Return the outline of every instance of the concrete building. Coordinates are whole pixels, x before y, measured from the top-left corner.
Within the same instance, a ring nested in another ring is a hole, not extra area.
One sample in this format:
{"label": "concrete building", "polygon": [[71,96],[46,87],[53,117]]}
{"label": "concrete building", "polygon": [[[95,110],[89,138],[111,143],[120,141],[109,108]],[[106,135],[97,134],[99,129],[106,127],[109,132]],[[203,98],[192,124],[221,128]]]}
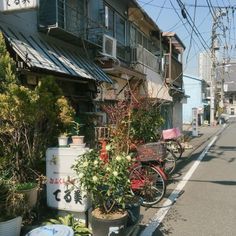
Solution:
{"label": "concrete building", "polygon": [[224,112],[225,113],[229,115],[236,115],[236,63],[232,63],[225,67],[224,72],[222,75],[224,85],[223,88],[223,94],[219,94],[219,96],[223,96]]}
{"label": "concrete building", "polygon": [[191,124],[192,122],[192,109],[197,107],[198,111],[198,124],[202,124],[205,118],[204,111],[204,109],[206,114],[206,106],[204,102],[203,91],[202,93],[203,81],[199,78],[193,76],[185,75],[184,75],[183,79],[185,92],[188,96],[186,104],[183,104],[183,123],[186,124]]}
{"label": "concrete building", "polygon": [[181,99],[184,95],[182,87],[182,56],[185,46],[174,32],[163,32],[141,7],[133,0],[126,1],[104,0],[77,1],[73,0],[64,1],[60,0],[21,1],[11,1],[3,5],[0,11],[1,29],[6,39],[11,54],[17,62],[18,69],[23,81],[27,84],[35,85],[46,74],[55,75],[66,96],[69,97],[78,112],[100,112],[99,107],[104,102],[114,102],[120,99],[125,99],[132,93],[137,92],[141,96],[145,96],[157,101],[156,104],[160,105],[166,122],[166,127],[177,126],[181,128],[182,124],[182,108]]}
{"label": "concrete building", "polygon": [[210,57],[210,52],[206,51],[204,52],[199,53],[199,77],[203,80],[205,80],[210,86],[211,78],[211,65],[212,61]]}

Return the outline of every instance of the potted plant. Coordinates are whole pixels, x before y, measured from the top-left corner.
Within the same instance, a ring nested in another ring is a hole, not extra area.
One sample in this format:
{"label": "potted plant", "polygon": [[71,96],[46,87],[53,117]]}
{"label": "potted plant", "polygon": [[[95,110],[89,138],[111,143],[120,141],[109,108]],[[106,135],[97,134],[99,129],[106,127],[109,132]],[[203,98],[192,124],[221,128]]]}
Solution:
{"label": "potted plant", "polygon": [[93,234],[95,236],[103,236],[111,234],[111,230],[115,230],[116,235],[125,235],[124,232],[128,216],[127,212],[125,209],[125,205],[127,197],[130,193],[129,168],[131,164],[131,157],[124,153],[114,156],[107,162],[102,161],[99,156],[99,152],[95,150],[89,150],[78,158],[73,167],[77,174],[82,189],[86,190],[89,195],[90,193],[94,208],[91,215],[91,223]]}
{"label": "potted plant", "polygon": [[46,225],[51,224],[60,224],[68,226],[72,228],[74,232],[74,236],[80,236],[82,235],[87,236],[91,235],[91,233],[90,229],[85,226],[85,224],[76,219],[75,218],[72,214],[67,214],[69,215],[62,216],[58,216],[58,217],[54,219],[55,218],[50,219],[45,223]]}
{"label": "potted plant", "polygon": [[61,133],[58,138],[58,143],[59,147],[67,147],[68,145],[68,134],[66,133]]}
{"label": "potted plant", "polygon": [[82,125],[78,122],[76,121],[72,121],[72,124],[73,134],[76,134],[71,136],[73,145],[78,145],[76,146],[83,145],[84,143],[84,136],[78,134],[80,134],[80,129]]}
{"label": "potted plant", "polygon": [[140,218],[140,210],[142,202],[142,198],[134,195],[130,196],[129,196],[126,202],[126,206],[125,209],[126,209],[128,213],[128,217],[127,226],[129,226],[137,224]]}
{"label": "potted plant", "polygon": [[22,194],[26,201],[26,203],[29,209],[30,209],[34,208],[37,202],[38,194],[38,184],[34,182],[27,182],[23,183],[20,183],[16,184],[16,192]]}
{"label": "potted plant", "polygon": [[27,206],[25,203],[25,200],[22,194],[18,193],[13,182],[1,179],[0,180],[0,207],[1,211],[0,218],[0,235],[17,236],[19,236],[21,231],[22,216],[28,211]]}

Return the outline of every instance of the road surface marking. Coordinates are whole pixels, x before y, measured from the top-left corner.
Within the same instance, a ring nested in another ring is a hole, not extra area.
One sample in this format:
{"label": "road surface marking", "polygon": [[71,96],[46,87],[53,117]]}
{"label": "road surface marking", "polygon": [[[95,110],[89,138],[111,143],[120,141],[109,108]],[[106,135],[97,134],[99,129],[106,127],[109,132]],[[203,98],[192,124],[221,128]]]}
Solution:
{"label": "road surface marking", "polygon": [[176,200],[181,193],[184,187],[191,177],[195,171],[206,154],[217,139],[219,134],[222,132],[226,125],[224,124],[222,128],[207,146],[198,158],[193,164],[189,170],[185,175],[183,178],[167,199],[163,204],[161,209],[157,211],[157,212],[151,220],[145,229],[142,231],[140,236],[151,236],[153,233],[158,227]]}

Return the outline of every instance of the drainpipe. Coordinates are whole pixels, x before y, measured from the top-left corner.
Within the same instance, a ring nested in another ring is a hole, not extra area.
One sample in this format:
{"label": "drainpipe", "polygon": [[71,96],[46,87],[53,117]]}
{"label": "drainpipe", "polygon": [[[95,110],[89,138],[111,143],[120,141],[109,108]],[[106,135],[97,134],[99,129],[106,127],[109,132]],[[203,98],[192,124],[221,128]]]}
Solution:
{"label": "drainpipe", "polygon": [[169,80],[170,78],[172,82],[172,59],[171,61],[172,57],[172,39],[173,38],[169,37],[169,48],[170,46],[169,53]]}

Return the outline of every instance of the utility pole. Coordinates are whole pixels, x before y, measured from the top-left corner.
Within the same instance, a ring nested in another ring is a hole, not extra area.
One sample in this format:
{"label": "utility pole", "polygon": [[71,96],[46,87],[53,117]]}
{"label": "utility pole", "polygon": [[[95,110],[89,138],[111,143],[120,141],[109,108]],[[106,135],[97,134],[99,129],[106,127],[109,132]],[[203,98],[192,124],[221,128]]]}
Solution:
{"label": "utility pole", "polygon": [[211,68],[211,72],[210,89],[210,125],[212,126],[214,125],[215,117],[215,77],[216,59],[216,55],[215,50],[216,52],[217,37],[216,33],[217,23],[217,19],[216,15],[214,16],[213,17],[212,31],[211,44],[211,63],[212,61]]}
{"label": "utility pole", "polygon": [[217,29],[219,25],[220,18],[225,15],[225,13],[220,7],[218,10],[214,12],[213,17],[212,29],[211,46],[211,62],[212,62],[211,66],[211,70],[210,97],[210,123],[212,127],[215,123],[215,114],[216,88],[216,70],[217,62],[216,51],[220,50],[219,49],[217,34]]}

